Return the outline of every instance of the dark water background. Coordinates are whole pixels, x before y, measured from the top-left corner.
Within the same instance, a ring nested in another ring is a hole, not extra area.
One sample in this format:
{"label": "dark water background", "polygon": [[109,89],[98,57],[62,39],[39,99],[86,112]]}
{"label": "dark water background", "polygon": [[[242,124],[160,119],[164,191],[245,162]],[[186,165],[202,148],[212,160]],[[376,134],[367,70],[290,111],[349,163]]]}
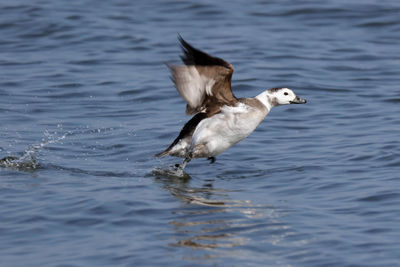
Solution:
{"label": "dark water background", "polygon": [[[400,139],[400,1],[394,1],[156,1],[21,1],[1,0],[0,8],[0,157],[17,155],[25,166],[0,168],[0,266],[7,266],[215,266],[400,266]],[[158,160],[151,157],[172,141],[187,118],[184,114],[184,104],[171,83],[165,62],[179,63],[178,32],[195,46],[227,60],[234,65],[233,87],[237,97],[254,96],[269,87],[288,86],[310,103],[276,108],[250,137],[220,156],[212,166],[205,159],[193,160],[187,168],[190,178],[182,179],[152,174],[155,167],[165,167],[181,161],[173,158]]]}

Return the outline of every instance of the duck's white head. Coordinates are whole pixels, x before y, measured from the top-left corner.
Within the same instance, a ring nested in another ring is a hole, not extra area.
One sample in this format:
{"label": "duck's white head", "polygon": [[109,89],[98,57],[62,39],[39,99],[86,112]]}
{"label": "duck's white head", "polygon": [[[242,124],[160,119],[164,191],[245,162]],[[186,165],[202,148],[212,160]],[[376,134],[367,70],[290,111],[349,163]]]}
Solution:
{"label": "duck's white head", "polygon": [[257,96],[255,97],[259,100],[269,109],[276,106],[280,105],[293,104],[305,104],[307,101],[304,99],[297,96],[296,95],[291,89],[287,88],[273,88],[265,91]]}

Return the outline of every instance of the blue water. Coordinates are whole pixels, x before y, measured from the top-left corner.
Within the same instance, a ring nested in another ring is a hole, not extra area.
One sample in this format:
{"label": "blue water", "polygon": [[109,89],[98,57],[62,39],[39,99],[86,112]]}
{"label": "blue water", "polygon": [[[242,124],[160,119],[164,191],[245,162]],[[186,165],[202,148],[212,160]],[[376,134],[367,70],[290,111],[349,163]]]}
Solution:
{"label": "blue water", "polygon": [[[0,266],[355,266],[400,266],[400,260],[400,105],[400,1],[379,1],[206,1],[20,1],[2,0],[0,6],[0,156],[18,156],[20,164],[0,166]],[[153,173],[154,168],[165,168],[181,161],[175,158],[154,159],[153,155],[169,146],[188,117],[184,115],[185,104],[173,87],[165,62],[179,63],[180,50],[177,39],[178,33],[195,46],[234,64],[233,89],[237,97],[251,97],[270,87],[287,86],[308,100],[308,104],[276,107],[251,136],[223,154],[211,165],[204,159],[193,160],[186,169],[189,176],[182,178]]]}

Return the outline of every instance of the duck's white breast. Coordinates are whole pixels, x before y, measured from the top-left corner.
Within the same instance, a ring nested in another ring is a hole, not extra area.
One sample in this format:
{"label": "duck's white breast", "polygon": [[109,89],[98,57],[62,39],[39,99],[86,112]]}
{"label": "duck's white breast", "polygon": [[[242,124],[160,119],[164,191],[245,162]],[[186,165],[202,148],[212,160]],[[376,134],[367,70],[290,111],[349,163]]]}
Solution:
{"label": "duck's white breast", "polygon": [[241,103],[234,107],[225,106],[220,110],[222,112],[201,121],[194,132],[191,147],[192,149],[199,145],[204,145],[203,152],[208,155],[202,155],[205,156],[215,156],[223,152],[246,137],[251,134],[264,118],[266,114],[254,108]]}

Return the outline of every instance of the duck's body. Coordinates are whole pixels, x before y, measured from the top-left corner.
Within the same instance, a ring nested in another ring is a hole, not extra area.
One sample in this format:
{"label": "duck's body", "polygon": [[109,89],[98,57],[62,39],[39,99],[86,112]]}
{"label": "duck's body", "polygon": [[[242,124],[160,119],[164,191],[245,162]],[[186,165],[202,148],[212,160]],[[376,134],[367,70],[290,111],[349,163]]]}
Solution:
{"label": "duck's body", "polygon": [[220,154],[252,133],[265,117],[269,111],[265,108],[259,109],[249,105],[239,102],[234,106],[224,106],[221,108],[221,112],[209,118],[202,120],[197,126],[193,134],[191,145],[189,149],[192,153],[192,157],[196,158],[203,157],[214,157]]}
{"label": "duck's body", "polygon": [[228,149],[251,134],[274,106],[286,104],[296,104],[305,103],[306,101],[298,97],[289,88],[273,88],[265,91],[253,98],[236,98],[231,91],[231,77],[234,69],[232,65],[221,59],[213,57],[194,48],[181,38],[180,39],[185,55],[182,59],[186,66],[169,66],[173,75],[173,79],[178,91],[187,103],[186,113],[196,115],[185,124],[179,135],[166,150],[156,155],[158,157],[167,155],[186,158],[181,166],[182,170],[192,158],[206,157],[214,161],[215,157]]}

